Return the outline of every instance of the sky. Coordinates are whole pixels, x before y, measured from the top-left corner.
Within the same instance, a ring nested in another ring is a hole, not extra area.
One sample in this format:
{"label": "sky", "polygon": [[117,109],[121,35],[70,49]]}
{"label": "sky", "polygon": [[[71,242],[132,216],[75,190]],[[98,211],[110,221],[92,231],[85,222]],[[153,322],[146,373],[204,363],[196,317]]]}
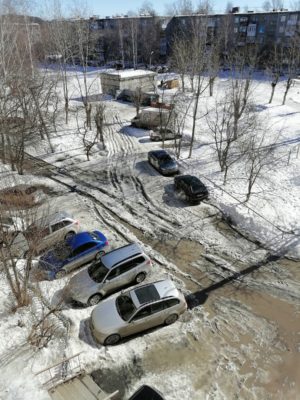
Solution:
{"label": "sky", "polygon": [[[132,11],[137,12],[144,2],[144,0],[84,0],[87,6],[88,14],[93,15],[98,15],[101,17],[110,16],[118,14],[127,14],[128,11]],[[236,2],[233,0],[229,0],[234,6],[239,5],[242,11],[245,6],[248,6],[249,10],[257,10],[261,7],[264,0],[240,0]],[[166,13],[166,5],[175,1],[173,0],[151,0],[150,2],[155,10],[156,10],[157,14],[162,15]],[[227,0],[211,0],[214,7],[214,11],[219,13],[224,12],[225,8],[226,8]],[[68,8],[68,4],[70,4],[72,0],[61,0],[61,3],[67,7],[64,8]],[[198,4],[200,0],[193,0],[194,5]]]}

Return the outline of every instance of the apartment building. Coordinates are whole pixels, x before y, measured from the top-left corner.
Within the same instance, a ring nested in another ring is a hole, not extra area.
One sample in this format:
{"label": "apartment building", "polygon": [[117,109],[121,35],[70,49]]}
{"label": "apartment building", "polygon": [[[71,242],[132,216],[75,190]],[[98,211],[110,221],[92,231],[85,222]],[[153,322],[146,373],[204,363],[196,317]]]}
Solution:
{"label": "apartment building", "polygon": [[168,54],[172,49],[172,42],[173,38],[179,35],[184,35],[188,38],[192,33],[196,26],[200,33],[199,26],[202,26],[202,33],[207,35],[208,40],[208,44],[212,36],[223,35],[226,33],[232,46],[242,46],[254,44],[261,48],[276,43],[288,46],[292,38],[300,35],[300,11],[290,11],[284,10],[268,12],[255,12],[249,11],[246,13],[241,13],[235,8],[236,12],[228,14],[197,15],[181,16],[174,16],[169,23],[166,32]]}

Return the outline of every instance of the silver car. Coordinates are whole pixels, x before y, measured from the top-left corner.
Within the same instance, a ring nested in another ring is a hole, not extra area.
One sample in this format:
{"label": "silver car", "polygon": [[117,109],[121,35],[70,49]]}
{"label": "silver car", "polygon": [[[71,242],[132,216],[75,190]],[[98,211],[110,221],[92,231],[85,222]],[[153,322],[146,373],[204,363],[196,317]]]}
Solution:
{"label": "silver car", "polygon": [[39,253],[47,249],[52,246],[56,243],[62,240],[67,239],[73,236],[80,231],[79,221],[74,220],[72,216],[66,212],[58,212],[53,214],[30,225],[24,233],[26,236],[29,242],[33,242],[34,250],[35,253]]}
{"label": "silver car", "polygon": [[133,282],[140,283],[145,279],[151,265],[151,260],[137,244],[130,244],[114,250],[102,256],[100,260],[95,262],[89,267],[72,277],[64,292],[72,299],[83,304],[94,305],[98,303],[104,296]]}
{"label": "silver car", "polygon": [[168,280],[163,280],[157,282],[137,287],[132,290],[113,295],[96,306],[92,312],[90,320],[91,331],[96,340],[105,345],[112,345],[117,343],[122,338],[145,330],[163,324],[168,325],[175,322],[182,313],[188,308],[183,294],[178,291],[172,281]]}

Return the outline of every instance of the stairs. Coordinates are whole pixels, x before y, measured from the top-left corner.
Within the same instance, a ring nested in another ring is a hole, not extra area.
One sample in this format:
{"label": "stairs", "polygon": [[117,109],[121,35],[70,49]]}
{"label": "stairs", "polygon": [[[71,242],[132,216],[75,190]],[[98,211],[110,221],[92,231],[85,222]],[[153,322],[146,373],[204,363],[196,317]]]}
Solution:
{"label": "stairs", "polygon": [[107,400],[115,398],[119,391],[117,391],[109,395],[102,390],[93,380],[89,375],[85,375],[81,374],[59,385],[52,389],[49,394],[53,400]]}

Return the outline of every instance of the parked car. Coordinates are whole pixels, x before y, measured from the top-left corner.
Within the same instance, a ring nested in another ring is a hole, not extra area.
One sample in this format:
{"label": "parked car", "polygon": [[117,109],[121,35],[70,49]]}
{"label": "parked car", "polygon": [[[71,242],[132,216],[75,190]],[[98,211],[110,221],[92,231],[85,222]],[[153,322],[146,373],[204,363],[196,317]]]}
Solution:
{"label": "parked car", "polygon": [[158,390],[151,387],[147,385],[143,385],[128,399],[131,400],[164,400],[164,398],[160,392]]}
{"label": "parked car", "polygon": [[[152,93],[143,92],[141,95],[140,100],[140,105],[145,106],[150,106],[151,102],[155,102],[159,100],[159,95]],[[125,101],[130,102],[134,102],[135,97],[136,95],[134,90],[127,89],[123,89],[117,96],[117,100]]]}
{"label": "parked car", "polygon": [[27,238],[29,242],[33,240],[34,249],[37,254],[44,250],[52,246],[56,243],[65,239],[69,239],[77,233],[79,232],[80,228],[79,222],[66,212],[58,212],[50,216],[39,220],[29,226],[24,233]]}
{"label": "parked car", "polygon": [[149,152],[148,153],[148,162],[163,175],[168,175],[177,174],[179,171],[177,163],[169,154],[167,151],[163,150],[154,150]]}
{"label": "parked car", "polygon": [[105,254],[103,247],[107,246],[108,242],[105,236],[99,231],[96,230],[92,232],[81,232],[59,243],[52,249],[40,257],[38,265],[38,269],[43,272],[45,277],[49,279],[57,278],[61,278],[74,269],[79,267],[92,261],[93,259],[98,260]]}
{"label": "parked car", "polygon": [[149,134],[151,142],[152,141],[173,140],[182,138],[182,135],[180,134],[175,134],[172,130],[168,129],[164,129],[166,130],[150,130]]}
{"label": "parked car", "polygon": [[206,187],[197,177],[189,175],[179,175],[174,178],[174,185],[176,190],[182,190],[187,198],[188,201],[194,203],[194,202],[198,203],[202,200],[208,198],[208,191]]}
{"label": "parked car", "polygon": [[105,254],[99,261],[96,261],[87,268],[72,277],[66,289],[67,295],[72,299],[80,303],[91,305],[97,304],[104,296],[133,282],[140,283],[145,279],[149,271],[151,264],[151,260],[143,251],[138,244],[129,244]]}
{"label": "parked car", "polygon": [[92,333],[96,340],[105,345],[112,345],[118,343],[121,338],[137,333],[162,324],[168,325],[174,323],[182,313],[186,311],[187,305],[183,294],[179,292],[172,281],[168,280],[163,280],[134,288],[128,291],[124,291],[120,294],[116,294],[104,300],[94,308],[91,315],[90,322]]}
{"label": "parked car", "polygon": [[141,110],[138,115],[134,117],[131,121],[131,126],[144,129],[155,129],[163,127],[171,130],[174,125],[175,121],[175,112],[169,109],[164,108],[152,107],[148,107]]}

